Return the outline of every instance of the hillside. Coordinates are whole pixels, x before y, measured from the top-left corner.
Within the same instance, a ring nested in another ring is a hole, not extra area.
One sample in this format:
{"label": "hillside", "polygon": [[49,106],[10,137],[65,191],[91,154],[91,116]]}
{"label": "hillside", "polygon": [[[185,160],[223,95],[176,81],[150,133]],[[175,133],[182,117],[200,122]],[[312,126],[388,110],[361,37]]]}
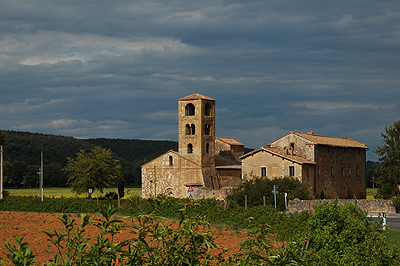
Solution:
{"label": "hillside", "polygon": [[5,174],[8,179],[6,186],[18,187],[23,185],[36,186],[37,171],[40,164],[40,156],[42,149],[44,154],[45,176],[45,184],[49,184],[53,186],[61,186],[65,185],[66,179],[65,175],[59,171],[65,166],[68,157],[74,158],[78,152],[82,149],[89,151],[96,145],[111,150],[114,154],[116,158],[120,160],[123,170],[124,177],[128,185],[140,185],[140,167],[144,163],[171,149],[177,150],[178,142],[168,141],[134,140],[116,139],[88,139],[86,140],[69,137],[35,133],[12,131],[6,131],[6,142],[4,146]]}

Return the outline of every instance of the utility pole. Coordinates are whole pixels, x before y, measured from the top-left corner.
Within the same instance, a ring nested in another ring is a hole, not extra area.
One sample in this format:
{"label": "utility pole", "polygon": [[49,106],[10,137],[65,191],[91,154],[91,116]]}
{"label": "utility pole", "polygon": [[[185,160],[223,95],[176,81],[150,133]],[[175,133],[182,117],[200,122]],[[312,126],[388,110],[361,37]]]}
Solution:
{"label": "utility pole", "polygon": [[41,161],[40,176],[39,186],[40,190],[41,201],[43,202],[43,151],[41,151]]}
{"label": "utility pole", "polygon": [[0,145],[0,199],[3,199],[3,145]]}

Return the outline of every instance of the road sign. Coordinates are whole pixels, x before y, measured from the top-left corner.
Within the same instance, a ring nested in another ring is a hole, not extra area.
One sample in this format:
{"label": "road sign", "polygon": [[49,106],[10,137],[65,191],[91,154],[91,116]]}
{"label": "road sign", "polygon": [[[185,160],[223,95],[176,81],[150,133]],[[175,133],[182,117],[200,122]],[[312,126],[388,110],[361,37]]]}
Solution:
{"label": "road sign", "polygon": [[189,192],[194,192],[194,190],[192,186],[189,186],[188,190],[186,191]]}
{"label": "road sign", "polygon": [[191,193],[189,196],[189,200],[193,201],[193,197]]}
{"label": "road sign", "polygon": [[400,185],[397,185],[399,190],[400,190]]}

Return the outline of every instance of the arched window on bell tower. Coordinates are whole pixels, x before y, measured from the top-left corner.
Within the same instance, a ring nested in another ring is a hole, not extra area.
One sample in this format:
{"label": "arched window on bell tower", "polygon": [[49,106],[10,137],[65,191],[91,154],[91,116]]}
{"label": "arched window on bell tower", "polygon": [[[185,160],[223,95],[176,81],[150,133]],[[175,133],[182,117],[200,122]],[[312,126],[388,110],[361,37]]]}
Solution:
{"label": "arched window on bell tower", "polygon": [[193,146],[190,142],[187,146],[187,153],[189,154],[193,153]]}
{"label": "arched window on bell tower", "polygon": [[191,125],[187,124],[186,127],[186,135],[195,135],[195,125],[193,124]]}
{"label": "arched window on bell tower", "polygon": [[205,116],[210,116],[211,114],[211,106],[208,102],[205,106]]}
{"label": "arched window on bell tower", "polygon": [[190,103],[186,105],[185,110],[185,115],[188,116],[194,116],[195,114],[195,106],[191,103]]}
{"label": "arched window on bell tower", "polygon": [[209,124],[205,124],[205,133],[204,134],[208,136],[210,135],[211,131],[211,125]]}

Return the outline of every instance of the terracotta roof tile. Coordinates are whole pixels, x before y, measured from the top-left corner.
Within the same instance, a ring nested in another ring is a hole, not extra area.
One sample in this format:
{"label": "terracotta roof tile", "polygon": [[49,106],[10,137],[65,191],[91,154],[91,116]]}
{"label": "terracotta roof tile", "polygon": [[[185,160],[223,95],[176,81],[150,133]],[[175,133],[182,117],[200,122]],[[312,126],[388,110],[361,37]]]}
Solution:
{"label": "terracotta roof tile", "polygon": [[197,93],[190,95],[179,99],[179,101],[196,100],[201,99],[215,101],[215,99],[208,97],[198,93]]}
{"label": "terracotta roof tile", "polygon": [[217,140],[220,140],[227,143],[231,145],[239,145],[243,146],[245,145],[231,138],[217,138]]}
{"label": "terracotta roof tile", "polygon": [[315,144],[334,146],[343,147],[350,147],[363,148],[367,149],[366,145],[365,144],[346,137],[344,138],[317,135],[310,133],[290,132],[305,139]]}

